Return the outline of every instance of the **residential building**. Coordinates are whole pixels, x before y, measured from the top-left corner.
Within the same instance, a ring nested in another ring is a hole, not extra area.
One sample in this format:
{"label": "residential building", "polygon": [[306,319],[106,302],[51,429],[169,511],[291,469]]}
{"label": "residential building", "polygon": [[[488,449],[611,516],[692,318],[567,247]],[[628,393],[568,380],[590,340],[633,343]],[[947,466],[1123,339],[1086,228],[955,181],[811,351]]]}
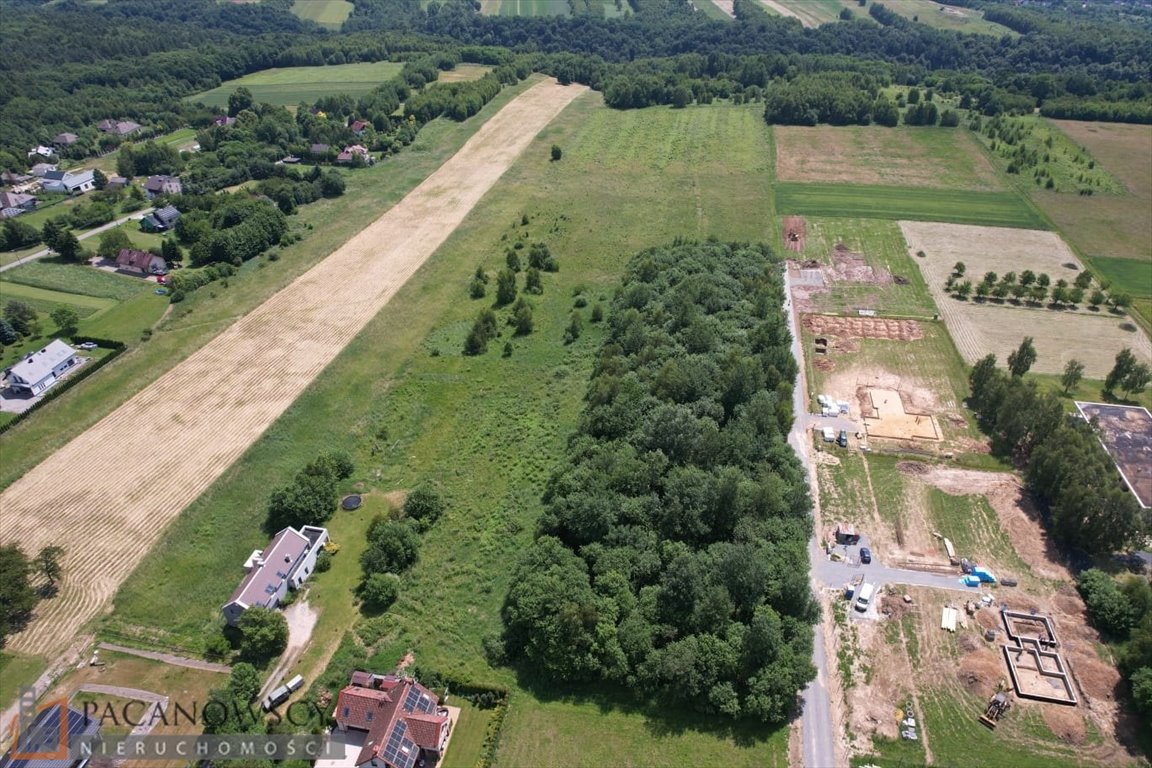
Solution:
{"label": "residential building", "polygon": [[349,164],[353,163],[356,156],[362,158],[364,163],[368,165],[372,164],[373,160],[367,148],[362,145],[349,145],[337,156],[336,162],[342,164]]}
{"label": "residential building", "polygon": [[319,143],[315,143],[310,146],[310,153],[314,156],[320,156],[328,154],[330,147],[328,144]]}
{"label": "residential building", "polygon": [[141,126],[136,122],[128,120],[116,121],[117,120],[106,119],[97,124],[98,130],[104,133],[123,137],[131,135],[141,130]]}
{"label": "residential building", "polygon": [[50,192],[56,192],[68,194],[81,194],[95,188],[94,171],[90,170],[80,171],[76,173],[55,170],[46,172],[43,178],[43,190]]}
{"label": "residential building", "polygon": [[174,206],[164,206],[141,219],[141,230],[147,232],[166,232],[175,226],[176,221],[180,218],[181,214]]}
{"label": "residential building", "polygon": [[0,173],[0,183],[13,186],[13,187],[27,183],[35,178],[29,174],[21,174],[9,171],[4,171]]}
{"label": "residential building", "polygon": [[362,135],[370,125],[369,121],[359,119],[352,122],[349,127],[352,132],[358,136]]}
{"label": "residential building", "polygon": [[99,718],[89,716],[86,711],[77,709],[62,701],[55,701],[40,710],[27,728],[22,729],[13,745],[0,758],[0,768],[84,768],[91,758],[79,756],[83,742],[93,742],[99,739],[101,723]]}
{"label": "residential building", "polygon": [[229,127],[235,124],[237,120],[237,118],[225,115],[215,117],[212,124],[217,127]]}
{"label": "residential building", "polygon": [[49,163],[38,163],[31,166],[30,173],[34,176],[40,178],[44,178],[48,173],[57,171],[57,165]]}
{"label": "residential building", "polygon": [[37,198],[31,195],[12,192],[2,192],[0,195],[0,208],[5,209],[18,209],[22,212],[31,211],[35,209],[38,202]]}
{"label": "residential building", "polygon": [[229,625],[235,625],[246,610],[253,607],[276,608],[290,590],[298,589],[314,571],[316,559],[328,539],[328,531],[323,527],[305,526],[299,530],[289,527],[278,532],[265,549],[253,551],[243,566],[247,574],[222,610]]}
{"label": "residential building", "polygon": [[128,184],[128,180],[126,177],[118,175],[111,175],[107,177],[107,181],[105,189],[111,190],[124,189]]}
{"label": "residential building", "polygon": [[26,154],[29,159],[40,157],[47,159],[53,157],[56,153],[53,147],[40,145],[33,148]]}
{"label": "residential building", "polygon": [[53,145],[57,147],[64,147],[72,145],[78,141],[78,137],[76,134],[65,132],[66,133],[61,133],[54,137],[52,141]]}
{"label": "residential building", "polygon": [[366,732],[362,748],[354,763],[357,768],[413,768],[417,766],[434,766],[442,756],[452,726],[448,710],[439,705],[437,696],[411,677],[354,672],[349,685],[340,692],[334,714],[337,726],[342,732],[351,729]]}
{"label": "residential building", "polygon": [[180,178],[166,175],[154,175],[148,177],[142,186],[146,196],[150,200],[162,194],[173,195],[177,195],[182,194],[182,182]]}
{"label": "residential building", "polygon": [[165,260],[161,257],[146,251],[136,249],[127,248],[119,250],[115,260],[118,270],[144,275],[155,274],[166,271],[167,267]]}
{"label": "residential building", "polygon": [[10,387],[18,392],[26,392],[32,395],[38,395],[53,386],[66,372],[80,363],[76,351],[59,339],[55,339],[46,346],[38,351],[30,353],[22,360],[11,367],[6,372]]}

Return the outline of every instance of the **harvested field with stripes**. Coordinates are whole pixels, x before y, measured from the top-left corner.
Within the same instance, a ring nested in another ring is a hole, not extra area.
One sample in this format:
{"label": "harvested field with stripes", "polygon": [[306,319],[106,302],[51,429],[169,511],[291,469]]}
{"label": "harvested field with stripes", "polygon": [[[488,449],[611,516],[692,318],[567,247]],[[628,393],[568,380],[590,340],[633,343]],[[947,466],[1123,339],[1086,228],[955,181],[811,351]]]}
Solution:
{"label": "harvested field with stripes", "polygon": [[585,88],[547,81],[531,87],[488,121],[463,148],[405,198],[335,252],[0,494],[0,540],[17,542],[32,553],[47,544],[63,545],[66,579],[58,597],[41,603],[32,625],[9,641],[13,650],[50,654],[60,651],[83,624],[95,616],[169,524],[192,501],[205,491],[279,416],[445,240],[538,133]]}

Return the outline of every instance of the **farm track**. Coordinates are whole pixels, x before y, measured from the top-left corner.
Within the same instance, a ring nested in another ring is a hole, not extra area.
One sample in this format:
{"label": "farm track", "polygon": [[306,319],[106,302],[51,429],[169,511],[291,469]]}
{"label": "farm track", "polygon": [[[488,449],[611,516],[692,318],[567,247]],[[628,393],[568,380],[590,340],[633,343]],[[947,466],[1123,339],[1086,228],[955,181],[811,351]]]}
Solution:
{"label": "farm track", "polygon": [[[406,197],[328,257],[9,487],[0,497],[0,540],[19,543],[30,553],[49,543],[64,546],[64,583],[58,597],[41,603],[31,625],[9,641],[12,650],[48,655],[65,648],[78,628],[97,615],[175,517],[204,491],[278,418],[447,238],[539,132],[586,88],[547,81],[533,86],[497,113],[453,156]],[[260,514],[254,511],[252,525],[260,525]]]}

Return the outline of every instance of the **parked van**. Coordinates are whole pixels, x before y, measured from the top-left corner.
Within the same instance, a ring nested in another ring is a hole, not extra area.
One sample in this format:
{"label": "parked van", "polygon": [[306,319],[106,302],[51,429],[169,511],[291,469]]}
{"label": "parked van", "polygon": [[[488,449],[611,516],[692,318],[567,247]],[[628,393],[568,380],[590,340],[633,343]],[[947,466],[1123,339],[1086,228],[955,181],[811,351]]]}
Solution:
{"label": "parked van", "polygon": [[866,612],[868,608],[875,589],[875,585],[870,583],[864,583],[860,589],[855,604],[855,610],[859,612]]}
{"label": "parked van", "polygon": [[290,692],[294,692],[300,689],[304,685],[304,680],[302,676],[296,675],[285,684],[285,686]]}
{"label": "parked van", "polygon": [[267,711],[271,710],[288,699],[292,692],[287,686],[280,686],[271,692],[262,707]]}

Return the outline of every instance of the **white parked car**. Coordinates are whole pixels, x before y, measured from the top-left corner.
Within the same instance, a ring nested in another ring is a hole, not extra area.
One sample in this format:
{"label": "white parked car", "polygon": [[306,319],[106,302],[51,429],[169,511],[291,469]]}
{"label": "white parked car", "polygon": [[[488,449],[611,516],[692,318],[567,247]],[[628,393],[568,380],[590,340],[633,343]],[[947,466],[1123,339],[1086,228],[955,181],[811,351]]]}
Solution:
{"label": "white parked car", "polygon": [[84,350],[93,350],[98,348],[97,344],[93,342],[82,342],[77,345],[78,348]]}

